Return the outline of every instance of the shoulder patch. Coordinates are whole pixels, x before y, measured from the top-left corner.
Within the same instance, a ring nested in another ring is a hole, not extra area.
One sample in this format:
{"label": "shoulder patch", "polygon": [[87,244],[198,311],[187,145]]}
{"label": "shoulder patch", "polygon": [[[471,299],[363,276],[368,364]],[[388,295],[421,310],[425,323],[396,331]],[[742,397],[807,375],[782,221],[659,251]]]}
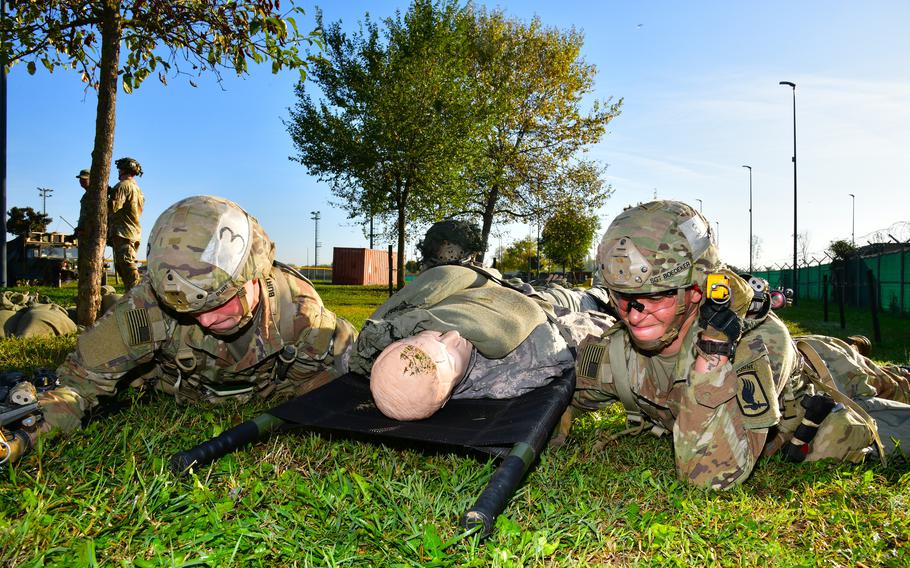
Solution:
{"label": "shoulder patch", "polygon": [[739,371],[737,376],[739,383],[737,393],[737,401],[744,416],[751,418],[761,416],[768,412],[771,407],[768,396],[756,371],[751,368],[747,368]]}
{"label": "shoulder patch", "polygon": [[603,360],[606,350],[603,344],[589,343],[581,346],[578,355],[576,370],[577,375],[589,379],[598,379],[598,367]]}
{"label": "shoulder patch", "polygon": [[127,332],[129,345],[134,346],[150,342],[152,338],[151,327],[147,308],[138,308],[127,311],[126,316]]}

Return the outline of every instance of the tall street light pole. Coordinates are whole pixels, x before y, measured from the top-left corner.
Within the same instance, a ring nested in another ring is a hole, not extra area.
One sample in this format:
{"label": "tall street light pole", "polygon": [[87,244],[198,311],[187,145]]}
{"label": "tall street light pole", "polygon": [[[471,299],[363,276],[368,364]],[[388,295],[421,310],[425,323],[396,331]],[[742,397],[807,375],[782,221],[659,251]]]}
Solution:
{"label": "tall street light pole", "polygon": [[753,214],[752,191],[752,167],[749,165],[744,165],[741,167],[749,169],[749,273],[753,273]]}
{"label": "tall street light pole", "polygon": [[716,243],[719,249],[720,246],[719,235],[719,221],[715,221],[716,227],[716,233],[715,237]]}
{"label": "tall street light pole", "polygon": [[855,195],[851,193],[852,194],[848,194],[851,198],[852,202],[851,211],[851,243],[855,248]]}
{"label": "tall street light pole", "polygon": [[798,233],[797,228],[797,163],[796,140],[796,114],[795,83],[787,81],[780,81],[779,84],[791,87],[793,95],[793,154],[792,158],[794,178],[794,192],[793,196],[794,202],[793,241],[793,274],[794,294],[793,303],[796,303],[799,295],[798,286],[797,244]]}
{"label": "tall street light pole", "polygon": [[[7,257],[6,253],[7,219],[7,187],[6,183],[7,169],[7,83],[6,79],[7,49],[5,44],[0,37],[0,287],[7,287]],[[0,23],[5,24],[6,16],[6,0],[0,0]]]}
{"label": "tall street light pole", "polygon": [[314,266],[318,266],[318,252],[320,245],[318,238],[318,224],[322,214],[318,211],[311,211],[311,219],[315,221],[315,225],[314,260]]}
{"label": "tall street light pole", "polygon": [[695,198],[697,199],[695,200],[699,202],[699,212],[702,213],[702,207],[703,203],[702,199]]}
{"label": "tall street light pole", "polygon": [[46,199],[52,194],[54,190],[50,188],[37,187],[39,194],[42,198],[43,202],[43,208],[42,213],[46,215]]}

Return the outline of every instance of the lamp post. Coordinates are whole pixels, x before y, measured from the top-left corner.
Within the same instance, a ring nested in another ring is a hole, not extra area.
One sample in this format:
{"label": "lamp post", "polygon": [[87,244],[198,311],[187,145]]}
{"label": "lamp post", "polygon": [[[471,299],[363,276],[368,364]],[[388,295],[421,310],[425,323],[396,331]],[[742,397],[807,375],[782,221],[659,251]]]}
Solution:
{"label": "lamp post", "polygon": [[718,248],[720,247],[719,234],[719,221],[715,221],[716,228],[716,232],[715,236],[716,244]]}
{"label": "lamp post", "polygon": [[46,215],[46,199],[52,194],[54,190],[50,188],[37,187],[39,194],[42,198],[43,202],[43,208],[42,213]]}
{"label": "lamp post", "polygon": [[699,202],[699,212],[702,213],[702,209],[703,203],[702,199],[695,198],[697,199],[695,200]]}
{"label": "lamp post", "polygon": [[793,286],[794,294],[793,303],[796,303],[799,295],[798,288],[797,242],[798,235],[797,226],[797,164],[796,141],[796,120],[795,83],[787,81],[780,81],[778,84],[791,87],[793,95],[793,154],[792,158],[794,178],[794,193],[793,197],[794,201],[793,240]]}
{"label": "lamp post", "polygon": [[855,195],[851,193],[852,194],[848,194],[851,198],[851,243],[855,248]]}
{"label": "lamp post", "polygon": [[322,214],[318,211],[311,211],[311,219],[315,221],[314,250],[314,266],[318,266],[318,252],[320,245],[318,238],[318,224]]}
{"label": "lamp post", "polygon": [[749,165],[744,165],[741,167],[749,169],[749,273],[753,273],[753,234],[752,191],[752,167]]}

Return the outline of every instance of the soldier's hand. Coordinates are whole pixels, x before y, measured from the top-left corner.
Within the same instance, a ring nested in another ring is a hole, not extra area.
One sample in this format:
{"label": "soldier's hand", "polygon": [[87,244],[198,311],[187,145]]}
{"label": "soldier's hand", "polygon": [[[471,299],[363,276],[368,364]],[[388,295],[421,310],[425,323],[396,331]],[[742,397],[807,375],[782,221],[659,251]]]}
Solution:
{"label": "soldier's hand", "polygon": [[731,294],[730,307],[739,318],[744,318],[752,302],[755,292],[746,280],[729,271],[728,280]]}
{"label": "soldier's hand", "polygon": [[553,448],[558,448],[565,444],[568,436],[576,413],[574,407],[569,406],[561,417],[548,443],[548,447]]}
{"label": "soldier's hand", "polygon": [[709,300],[705,300],[700,309],[699,325],[704,330],[700,336],[704,339],[724,342],[734,345],[738,342],[742,334],[744,320],[731,309],[730,304],[718,304]]}

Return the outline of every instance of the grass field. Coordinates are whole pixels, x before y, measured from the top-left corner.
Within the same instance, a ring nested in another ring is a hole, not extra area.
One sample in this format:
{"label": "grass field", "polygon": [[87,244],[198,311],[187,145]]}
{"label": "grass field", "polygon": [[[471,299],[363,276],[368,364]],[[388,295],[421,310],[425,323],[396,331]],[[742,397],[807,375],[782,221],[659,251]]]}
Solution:
{"label": "grass field", "polygon": [[[131,407],[70,436],[45,442],[21,464],[0,474],[0,565],[230,566],[502,566],[555,565],[910,566],[910,470],[907,463],[881,465],[789,464],[773,459],[763,462],[745,485],[719,495],[686,486],[676,481],[670,441],[646,436],[620,439],[595,452],[597,441],[623,427],[618,406],[582,418],[564,447],[545,453],[499,519],[495,535],[483,541],[459,528],[458,520],[486,484],[496,464],[482,457],[397,445],[373,444],[304,433],[283,433],[201,469],[185,481],[168,473],[168,457],[266,409],[266,405],[185,407],[163,397],[144,397]],[[0,368],[55,366],[72,346],[73,337],[53,340],[0,340]],[[381,289],[319,285],[325,303],[359,326],[386,294]],[[907,319],[887,319],[888,340],[876,349],[876,359],[906,363]],[[783,314],[791,328],[802,332],[833,333],[808,303]],[[846,332],[867,334],[859,314]]]}

